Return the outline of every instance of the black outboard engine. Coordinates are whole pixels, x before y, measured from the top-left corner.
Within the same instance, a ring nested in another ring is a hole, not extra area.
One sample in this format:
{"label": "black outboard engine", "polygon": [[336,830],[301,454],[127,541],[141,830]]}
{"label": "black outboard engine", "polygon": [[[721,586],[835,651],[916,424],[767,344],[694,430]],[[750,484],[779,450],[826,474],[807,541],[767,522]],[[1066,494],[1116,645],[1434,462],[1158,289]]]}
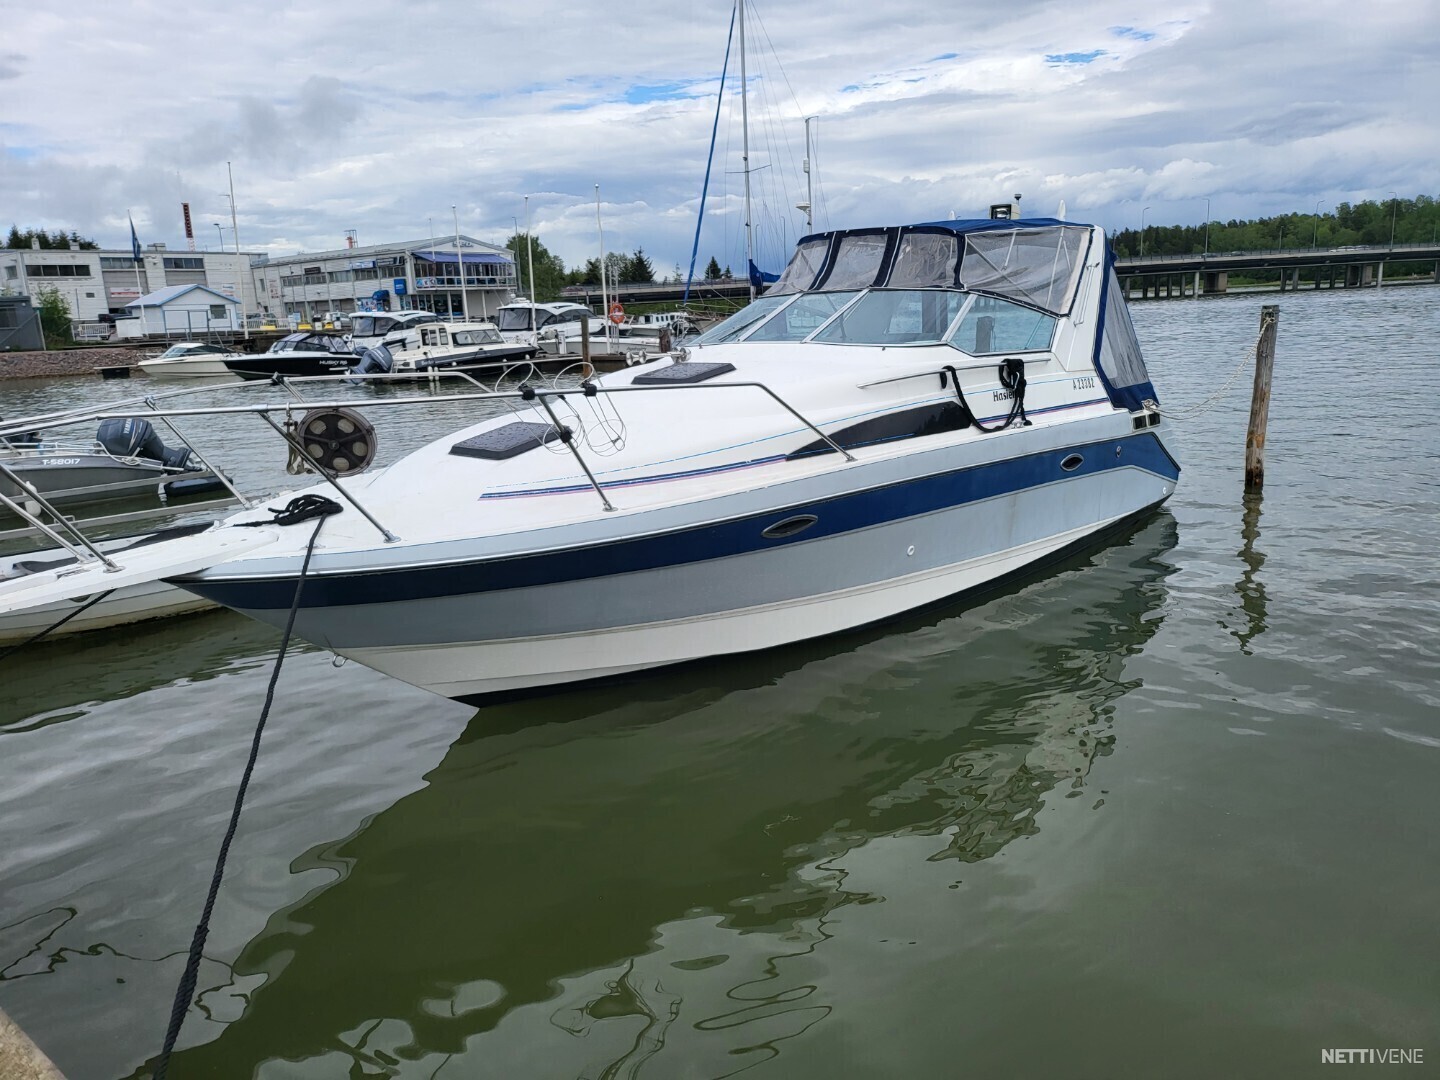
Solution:
{"label": "black outboard engine", "polygon": [[359,361],[352,369],[352,373],[361,375],[378,373],[387,374],[391,372],[393,365],[393,357],[389,349],[382,345],[377,345],[364,351]]}
{"label": "black outboard engine", "polygon": [[169,449],[164,445],[150,422],[136,418],[111,418],[101,422],[97,432],[97,440],[106,451],[118,457],[142,457],[161,462],[166,467],[176,469],[194,469],[199,467],[189,462],[191,452],[188,447]]}

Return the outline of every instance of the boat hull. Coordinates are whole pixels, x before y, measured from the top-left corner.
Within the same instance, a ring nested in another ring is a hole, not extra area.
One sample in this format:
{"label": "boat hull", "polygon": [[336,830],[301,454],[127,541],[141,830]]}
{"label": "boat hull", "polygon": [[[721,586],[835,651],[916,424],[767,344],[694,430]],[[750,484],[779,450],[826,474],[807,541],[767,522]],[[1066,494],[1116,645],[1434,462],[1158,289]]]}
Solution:
{"label": "boat hull", "polygon": [[[982,586],[1021,570],[1162,502],[1173,490],[1179,469],[1156,437],[1145,432],[906,478],[879,486],[798,500],[778,501],[763,511],[723,520],[697,520],[678,531],[512,557],[353,573],[321,573],[306,580],[296,633],[387,674],[448,697],[473,701],[727,654],[766,648],[869,624]],[[268,581],[218,578],[181,584],[262,621],[282,625],[294,593],[294,577],[277,576]],[[811,517],[816,521],[791,535],[765,536],[778,522]],[[1064,469],[1078,455],[1085,463]]]}
{"label": "boat hull", "polygon": [[338,355],[309,355],[263,354],[255,357],[244,357],[228,361],[226,365],[230,373],[246,381],[268,380],[274,378],[297,378],[310,376],[346,374],[359,357]]}

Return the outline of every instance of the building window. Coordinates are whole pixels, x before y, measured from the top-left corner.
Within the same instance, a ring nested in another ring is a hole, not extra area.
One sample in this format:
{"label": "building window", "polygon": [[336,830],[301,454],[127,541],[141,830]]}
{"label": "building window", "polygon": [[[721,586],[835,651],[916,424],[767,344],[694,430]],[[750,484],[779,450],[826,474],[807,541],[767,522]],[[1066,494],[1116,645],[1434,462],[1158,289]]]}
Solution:
{"label": "building window", "polygon": [[164,257],[163,262],[164,268],[168,270],[204,270],[204,260],[200,257]]}
{"label": "building window", "polygon": [[210,318],[213,320],[222,320],[226,318],[227,310],[226,305],[222,304],[213,304],[209,306]]}
{"label": "building window", "polygon": [[13,264],[9,264],[5,267],[6,273],[6,278],[10,280],[15,280],[18,276],[17,267]]}
{"label": "building window", "polygon": [[102,256],[100,259],[101,270],[126,270],[135,268],[137,264],[135,260],[129,257],[108,257]]}
{"label": "building window", "polygon": [[27,274],[34,277],[92,277],[91,270],[89,264],[47,264],[32,266],[27,263],[26,268]]}

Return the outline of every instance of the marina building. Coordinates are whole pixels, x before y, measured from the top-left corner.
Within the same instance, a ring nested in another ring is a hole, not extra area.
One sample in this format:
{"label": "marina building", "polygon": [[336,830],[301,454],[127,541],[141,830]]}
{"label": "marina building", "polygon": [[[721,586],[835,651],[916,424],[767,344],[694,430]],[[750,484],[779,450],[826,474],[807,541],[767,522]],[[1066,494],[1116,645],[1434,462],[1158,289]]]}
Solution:
{"label": "marina building", "polygon": [[513,299],[517,285],[516,266],[509,250],[461,234],[457,253],[456,238],[417,240],[369,246],[360,246],[282,257],[257,257],[253,267],[262,310],[281,319],[294,315],[305,321],[320,319],[326,312],[351,313],[358,311],[420,309],[458,317],[467,310],[472,317],[492,317],[499,306]]}
{"label": "marina building", "polygon": [[144,249],[138,264],[130,249],[106,250],[0,249],[0,294],[34,296],[41,287],[52,286],[67,301],[74,322],[94,322],[102,315],[124,315],[128,304],[159,290],[176,286],[199,285],[241,302],[245,311],[258,311],[258,298],[254,281],[246,271],[254,257],[247,253],[167,250],[165,244],[153,244]]}

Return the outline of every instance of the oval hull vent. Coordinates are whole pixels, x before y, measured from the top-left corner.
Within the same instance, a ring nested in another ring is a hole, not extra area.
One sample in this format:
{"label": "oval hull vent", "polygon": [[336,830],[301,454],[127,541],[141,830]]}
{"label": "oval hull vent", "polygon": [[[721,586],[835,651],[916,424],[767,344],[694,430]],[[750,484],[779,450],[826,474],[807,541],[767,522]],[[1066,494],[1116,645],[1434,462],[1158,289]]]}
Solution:
{"label": "oval hull vent", "polygon": [[777,522],[763,530],[762,536],[768,539],[785,539],[799,534],[817,522],[818,518],[813,515],[798,515]]}

